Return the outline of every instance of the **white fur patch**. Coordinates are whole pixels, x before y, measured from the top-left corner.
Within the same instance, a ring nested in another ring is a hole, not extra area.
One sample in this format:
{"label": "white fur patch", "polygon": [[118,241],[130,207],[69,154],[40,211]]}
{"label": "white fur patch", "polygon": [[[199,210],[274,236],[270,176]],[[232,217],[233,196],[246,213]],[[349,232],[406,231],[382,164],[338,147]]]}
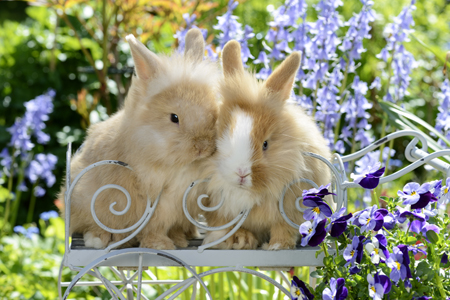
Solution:
{"label": "white fur patch", "polygon": [[281,244],[277,243],[274,244],[268,247],[268,250],[279,250],[281,246]]}
{"label": "white fur patch", "polygon": [[90,232],[88,232],[84,234],[83,239],[84,237],[85,246],[88,248],[102,249],[106,247],[106,243],[105,245],[100,238],[95,236]]}
{"label": "white fur patch", "polygon": [[[233,118],[235,121],[235,126],[233,129],[229,128],[228,132],[223,135],[218,141],[218,149],[220,156],[219,169],[225,180],[232,184],[245,187],[250,187],[252,183],[251,181],[251,172],[253,151],[252,146],[251,134],[253,127],[253,118],[239,109],[233,113]],[[246,175],[249,174],[242,183],[241,179],[240,175]]]}
{"label": "white fur patch", "polygon": [[[215,241],[221,238],[227,234],[228,232],[228,230],[220,230],[216,231],[212,231],[207,233],[204,240],[202,245],[206,245],[207,244]],[[221,244],[226,244],[223,242],[213,247],[214,248],[224,248],[224,245]]]}

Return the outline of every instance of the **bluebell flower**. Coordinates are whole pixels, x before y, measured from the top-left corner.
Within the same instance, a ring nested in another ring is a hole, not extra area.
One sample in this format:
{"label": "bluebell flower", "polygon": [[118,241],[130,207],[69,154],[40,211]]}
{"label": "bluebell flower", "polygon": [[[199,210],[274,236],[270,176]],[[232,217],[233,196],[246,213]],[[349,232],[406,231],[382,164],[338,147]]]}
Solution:
{"label": "bluebell flower", "polygon": [[367,169],[365,170],[361,173],[357,175],[356,175],[352,173],[350,176],[354,181],[356,183],[357,183],[364,188],[369,189],[373,189],[378,186],[380,179],[380,178],[383,174],[385,170],[385,167],[381,168],[380,169],[381,164],[382,163],[378,162],[376,164],[371,166],[367,166]]}
{"label": "bluebell flower", "polygon": [[[435,123],[435,128],[445,136],[450,141],[450,84],[448,79],[445,79],[441,86],[441,91],[438,95],[439,101],[438,112]],[[438,144],[444,148],[447,148],[447,144],[439,138]],[[446,186],[450,186],[447,183]]]}
{"label": "bluebell flower", "polygon": [[26,234],[27,230],[22,226],[20,225],[18,225],[14,227],[13,230],[15,233]]}
{"label": "bluebell flower", "polygon": [[327,220],[325,219],[319,221],[313,220],[313,222],[307,221],[301,224],[299,228],[299,231],[302,236],[301,242],[301,246],[305,246],[308,245],[312,247],[318,246],[321,242],[322,243],[326,235],[325,224]]}
{"label": "bluebell flower", "polygon": [[363,236],[354,236],[352,239],[352,243],[347,246],[343,253],[343,257],[347,262],[344,266],[353,265],[356,263],[360,264],[362,259],[363,253],[363,240],[366,238]]}
{"label": "bluebell flower", "polygon": [[386,63],[390,56],[392,58],[391,65],[393,73],[392,76],[388,75],[390,80],[388,83],[390,87],[389,91],[384,98],[385,101],[393,101],[391,102],[402,100],[404,96],[408,94],[407,89],[411,80],[410,76],[412,69],[416,67],[417,63],[411,53],[406,50],[403,43],[409,41],[409,34],[414,31],[410,28],[414,25],[414,22],[411,14],[413,10],[415,10],[414,0],[413,0],[410,5],[406,6],[398,16],[394,18],[394,22],[389,24],[385,28],[385,34],[387,43],[386,47],[382,49],[380,53],[377,57],[384,60]]}
{"label": "bluebell flower", "polygon": [[297,276],[293,276],[293,278],[291,282],[291,287],[290,291],[292,300],[310,300],[314,299],[314,297],[307,287],[305,283],[298,278]]}
{"label": "bluebell flower", "polygon": [[26,174],[31,183],[35,183],[39,179],[45,180],[47,187],[51,187],[55,184],[56,179],[52,171],[56,168],[57,158],[54,154],[46,154],[40,153],[35,156],[35,159],[31,161],[29,166],[26,171]]}
{"label": "bluebell flower", "polygon": [[47,221],[52,218],[56,218],[60,216],[59,215],[56,211],[52,210],[50,211],[41,213],[40,216],[41,219],[45,221]]}
{"label": "bluebell flower", "polygon": [[22,226],[18,225],[20,226],[15,226],[13,230],[17,233],[20,234],[24,235],[28,238],[31,239],[34,235],[39,234],[39,230],[37,227],[33,226],[32,226],[27,229],[26,229]]}
{"label": "bluebell flower", "polygon": [[370,242],[366,243],[365,248],[369,255],[370,255],[372,263],[376,264],[377,265],[381,262],[385,262],[388,257],[389,259],[389,253],[386,247],[387,246],[387,242],[386,237],[381,234],[378,234],[373,237],[372,237]]}
{"label": "bluebell flower", "polygon": [[376,300],[380,300],[383,299],[384,295],[390,292],[391,287],[391,283],[389,279],[390,278],[385,275],[381,275],[380,276],[378,272],[373,276],[370,274],[367,275],[367,280],[369,284],[369,295],[372,299]]}
{"label": "bluebell flower", "polygon": [[35,235],[39,234],[39,228],[32,226],[27,229],[26,237],[30,239]]}
{"label": "bluebell flower", "polygon": [[326,287],[323,291],[323,295],[322,299],[325,300],[342,300],[346,299],[348,295],[348,291],[346,287],[345,286],[345,280],[344,278],[340,278],[336,279],[331,277],[330,282],[330,288]]}
{"label": "bluebell flower", "polygon": [[[39,96],[34,99],[24,103],[26,111],[22,118],[17,118],[14,124],[6,130],[11,134],[11,139],[8,146],[12,146],[15,150],[10,154],[17,157],[20,153],[24,158],[28,152],[34,148],[34,143],[30,142],[33,135],[36,137],[38,143],[45,144],[49,141],[50,136],[42,131],[46,128],[45,121],[49,120],[49,115],[53,110],[53,98],[55,94],[54,90],[50,90],[46,93]],[[6,165],[5,161],[2,161],[2,165]],[[6,154],[3,149],[2,154]]]}
{"label": "bluebell flower", "polygon": [[411,205],[411,209],[420,209],[426,207],[430,201],[437,201],[437,199],[430,191],[431,186],[430,183],[425,183],[421,185],[417,183],[413,182],[405,185],[402,191],[398,191],[398,196],[404,200],[402,205]]}
{"label": "bluebell flower", "polygon": [[369,89],[373,89],[380,90],[381,88],[381,81],[380,77],[376,77],[372,83],[371,84],[369,88]]}

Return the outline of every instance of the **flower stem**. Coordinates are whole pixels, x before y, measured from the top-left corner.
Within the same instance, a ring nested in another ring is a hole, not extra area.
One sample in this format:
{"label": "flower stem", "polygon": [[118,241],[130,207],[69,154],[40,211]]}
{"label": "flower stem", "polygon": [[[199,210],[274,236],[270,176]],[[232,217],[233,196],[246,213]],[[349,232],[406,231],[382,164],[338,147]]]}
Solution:
{"label": "flower stem", "polygon": [[435,250],[432,244],[431,243],[427,243],[427,247],[429,248],[434,259],[434,269],[436,273],[435,275],[436,279],[436,284],[438,288],[440,294],[442,298],[442,299],[446,299],[446,295],[440,276],[440,258],[436,255]]}
{"label": "flower stem", "polygon": [[7,188],[8,186],[8,194],[6,203],[5,207],[4,222],[2,229],[3,232],[5,228],[5,226],[8,222],[11,206],[12,193],[11,195],[13,183],[14,171],[15,157],[13,152],[12,159],[9,174],[8,183]]}
{"label": "flower stem", "polygon": [[20,185],[23,181],[24,179],[25,167],[27,164],[27,159],[23,159],[19,170],[18,177],[17,185],[16,189],[16,193],[14,202],[12,206],[11,220],[10,223],[13,228],[16,223],[18,212],[20,205],[21,195],[22,191],[20,189]]}
{"label": "flower stem", "polygon": [[33,186],[31,191],[31,195],[30,204],[27,216],[27,223],[31,223],[33,218],[35,206],[36,201],[35,188],[37,187],[39,180],[36,180],[36,181]]}

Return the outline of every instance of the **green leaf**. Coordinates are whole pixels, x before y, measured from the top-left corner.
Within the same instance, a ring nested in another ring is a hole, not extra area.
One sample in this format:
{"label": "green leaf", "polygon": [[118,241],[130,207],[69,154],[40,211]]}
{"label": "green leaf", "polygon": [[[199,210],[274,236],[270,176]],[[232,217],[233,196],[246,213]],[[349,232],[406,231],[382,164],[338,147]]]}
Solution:
{"label": "green leaf", "polygon": [[417,242],[417,238],[412,236],[409,236],[406,241],[407,244],[412,245],[416,243]]}
{"label": "green leaf", "polygon": [[432,244],[436,244],[438,243],[440,239],[438,235],[435,231],[431,230],[428,230],[426,233],[426,235],[428,239]]}
{"label": "green leaf", "polygon": [[323,278],[323,275],[318,272],[320,271],[315,271],[311,272],[310,276],[314,278]]}

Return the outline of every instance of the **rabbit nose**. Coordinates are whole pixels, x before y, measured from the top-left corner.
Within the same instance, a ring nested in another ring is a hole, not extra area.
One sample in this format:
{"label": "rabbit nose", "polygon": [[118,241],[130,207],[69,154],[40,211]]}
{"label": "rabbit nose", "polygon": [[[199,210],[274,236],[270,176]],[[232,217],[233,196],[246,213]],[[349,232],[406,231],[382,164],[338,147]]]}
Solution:
{"label": "rabbit nose", "polygon": [[247,168],[238,168],[238,173],[237,171],[238,176],[242,178],[242,179],[250,175],[251,173],[249,169]]}

